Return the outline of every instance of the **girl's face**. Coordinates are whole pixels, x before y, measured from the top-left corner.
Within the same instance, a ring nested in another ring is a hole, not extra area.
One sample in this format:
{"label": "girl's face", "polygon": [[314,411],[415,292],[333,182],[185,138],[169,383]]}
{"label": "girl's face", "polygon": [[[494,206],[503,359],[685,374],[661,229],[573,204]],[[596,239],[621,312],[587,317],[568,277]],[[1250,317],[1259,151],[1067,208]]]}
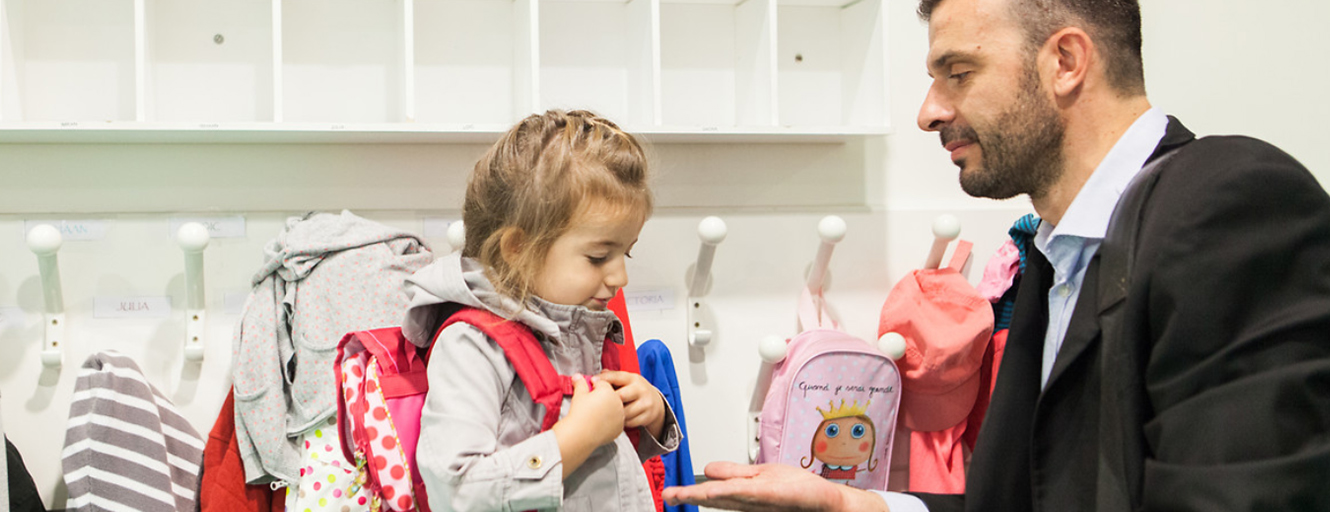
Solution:
{"label": "girl's face", "polygon": [[813,449],[815,458],[827,464],[842,466],[852,466],[869,460],[874,442],[874,429],[871,423],[859,417],[847,417],[823,422],[814,436]]}
{"label": "girl's face", "polygon": [[599,200],[587,201],[574,217],[568,230],[553,243],[534,282],[534,294],[547,301],[558,304],[584,306],[594,310],[605,310],[609,301],[628,281],[625,268],[625,260],[636,241],[645,221],[641,216],[625,212],[625,208],[612,207]]}

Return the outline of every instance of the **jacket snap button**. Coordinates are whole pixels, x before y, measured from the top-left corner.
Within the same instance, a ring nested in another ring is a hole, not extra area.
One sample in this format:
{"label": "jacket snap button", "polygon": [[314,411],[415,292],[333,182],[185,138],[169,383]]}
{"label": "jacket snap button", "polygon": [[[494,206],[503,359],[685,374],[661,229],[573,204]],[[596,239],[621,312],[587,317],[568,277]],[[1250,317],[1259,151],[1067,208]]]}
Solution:
{"label": "jacket snap button", "polygon": [[543,459],[539,456],[532,456],[527,462],[528,467],[531,469],[539,469],[543,463]]}

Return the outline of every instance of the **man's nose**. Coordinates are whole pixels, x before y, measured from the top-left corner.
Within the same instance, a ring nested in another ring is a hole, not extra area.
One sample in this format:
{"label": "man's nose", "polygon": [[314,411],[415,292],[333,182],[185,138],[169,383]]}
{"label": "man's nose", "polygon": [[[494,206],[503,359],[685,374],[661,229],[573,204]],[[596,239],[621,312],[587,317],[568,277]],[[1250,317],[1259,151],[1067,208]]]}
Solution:
{"label": "man's nose", "polygon": [[946,100],[945,96],[937,90],[936,85],[930,87],[918,114],[917,123],[920,129],[926,131],[938,131],[943,126],[952,121],[955,116],[954,110]]}

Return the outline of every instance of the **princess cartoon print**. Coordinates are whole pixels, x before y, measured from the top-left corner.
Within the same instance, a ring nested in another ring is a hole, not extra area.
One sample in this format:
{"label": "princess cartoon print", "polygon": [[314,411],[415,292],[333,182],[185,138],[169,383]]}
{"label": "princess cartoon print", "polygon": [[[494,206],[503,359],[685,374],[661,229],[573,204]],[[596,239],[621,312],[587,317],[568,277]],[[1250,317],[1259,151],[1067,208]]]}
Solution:
{"label": "princess cartoon print", "polygon": [[811,467],[815,459],[823,464],[820,475],[826,479],[845,483],[854,480],[860,464],[866,463],[866,471],[874,471],[878,464],[872,457],[876,447],[876,430],[872,421],[865,413],[871,401],[867,401],[861,406],[856,400],[847,406],[843,398],[838,406],[829,401],[827,411],[817,408],[823,419],[813,437],[808,457],[801,458],[801,466],[806,469]]}

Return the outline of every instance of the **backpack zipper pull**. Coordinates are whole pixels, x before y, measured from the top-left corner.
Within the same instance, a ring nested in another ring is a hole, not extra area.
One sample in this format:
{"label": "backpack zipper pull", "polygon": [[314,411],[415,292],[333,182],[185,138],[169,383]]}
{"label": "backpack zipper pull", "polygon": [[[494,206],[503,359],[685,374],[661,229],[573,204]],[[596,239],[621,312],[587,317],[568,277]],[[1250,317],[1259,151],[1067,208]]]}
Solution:
{"label": "backpack zipper pull", "polygon": [[356,474],[354,478],[353,484],[348,490],[349,493],[355,495],[363,486],[367,477],[365,469],[366,461],[362,451],[357,450],[355,454],[356,466]]}

